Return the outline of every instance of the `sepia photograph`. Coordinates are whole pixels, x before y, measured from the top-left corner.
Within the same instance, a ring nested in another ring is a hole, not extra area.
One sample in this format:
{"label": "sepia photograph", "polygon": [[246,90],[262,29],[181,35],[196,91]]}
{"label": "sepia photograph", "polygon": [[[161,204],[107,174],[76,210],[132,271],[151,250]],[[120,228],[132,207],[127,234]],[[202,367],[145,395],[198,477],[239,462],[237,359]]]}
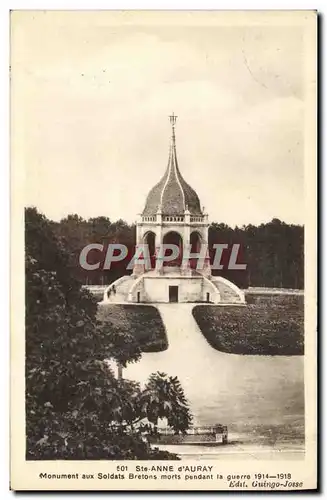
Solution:
{"label": "sepia photograph", "polygon": [[[32,11],[11,12],[11,86],[12,242],[16,258],[12,273],[12,451],[12,471],[17,489],[61,489],[84,488],[111,489],[212,489],[297,490],[314,487],[316,466],[315,379],[316,374],[315,223],[315,173],[316,12],[312,11],[221,12],[189,11]],[[30,478],[18,480],[19,463]]]}

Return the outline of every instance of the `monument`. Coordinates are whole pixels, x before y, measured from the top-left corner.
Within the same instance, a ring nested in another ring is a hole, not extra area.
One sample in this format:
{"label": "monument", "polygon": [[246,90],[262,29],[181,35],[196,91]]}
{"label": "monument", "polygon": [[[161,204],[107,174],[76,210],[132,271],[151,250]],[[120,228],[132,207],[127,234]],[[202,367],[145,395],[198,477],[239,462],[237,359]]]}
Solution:
{"label": "monument", "polygon": [[[146,245],[150,259],[136,259],[132,275],[123,276],[107,287],[104,292],[104,301],[115,302],[149,303],[160,302],[206,302],[218,304],[241,304],[245,302],[244,293],[233,283],[219,276],[212,276],[207,246],[209,225],[208,216],[201,204],[197,193],[185,180],[180,171],[177,158],[175,130],[177,115],[171,114],[170,119],[172,130],[167,169],[162,178],[150,191],[146,200],[144,209],[137,222],[136,233],[136,254],[140,254]],[[167,262],[160,252],[164,245],[176,245],[179,250],[178,255]]]}

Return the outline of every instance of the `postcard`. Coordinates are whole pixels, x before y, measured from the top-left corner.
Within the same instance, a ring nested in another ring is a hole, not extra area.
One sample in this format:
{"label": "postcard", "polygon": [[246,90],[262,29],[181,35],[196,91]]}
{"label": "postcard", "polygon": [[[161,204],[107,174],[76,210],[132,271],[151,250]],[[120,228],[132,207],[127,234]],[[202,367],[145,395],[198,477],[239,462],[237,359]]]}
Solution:
{"label": "postcard", "polygon": [[311,11],[60,11],[15,10],[11,12],[11,482],[12,490],[158,490],[295,491],[317,489],[317,192],[317,12]]}

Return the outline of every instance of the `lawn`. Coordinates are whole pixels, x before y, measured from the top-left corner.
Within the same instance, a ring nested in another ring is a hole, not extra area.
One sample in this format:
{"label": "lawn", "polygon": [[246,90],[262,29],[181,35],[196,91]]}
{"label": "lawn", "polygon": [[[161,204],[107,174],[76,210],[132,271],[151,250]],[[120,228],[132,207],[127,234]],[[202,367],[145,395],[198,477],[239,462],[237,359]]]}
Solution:
{"label": "lawn", "polygon": [[206,305],[194,306],[192,313],[203,334],[211,346],[218,350],[226,353],[250,355],[304,355],[304,311],[303,296],[287,295],[248,294],[246,297],[247,303],[246,307],[230,306],[221,307]]}
{"label": "lawn", "polygon": [[123,305],[117,304],[107,304],[99,306],[98,313],[98,320],[107,322],[110,331],[110,323],[117,329],[131,333],[139,342],[143,352],[159,352],[168,349],[168,343],[165,328],[158,310],[152,306]]}

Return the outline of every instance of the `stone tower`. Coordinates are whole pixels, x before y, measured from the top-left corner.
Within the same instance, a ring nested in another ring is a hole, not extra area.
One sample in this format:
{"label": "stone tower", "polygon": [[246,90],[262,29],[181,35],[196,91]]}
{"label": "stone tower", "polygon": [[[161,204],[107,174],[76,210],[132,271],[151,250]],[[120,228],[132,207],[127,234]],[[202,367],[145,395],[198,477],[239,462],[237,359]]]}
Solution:
{"label": "stone tower", "polygon": [[[186,276],[192,274],[190,264],[193,259],[181,259],[188,253],[198,253],[208,244],[208,215],[201,206],[199,198],[196,192],[184,179],[179,169],[176,150],[175,126],[177,117],[173,114],[170,118],[172,130],[167,169],[162,178],[150,191],[147,197],[144,209],[137,223],[137,245],[147,244],[153,257],[152,263],[158,254],[160,245],[167,243],[173,243],[178,245],[180,249],[180,257],[171,263],[167,263],[167,267],[179,267],[182,275]],[[204,252],[203,257],[204,263],[199,273],[209,276],[211,272],[208,253]],[[134,269],[134,274],[139,275],[146,271],[139,263]]]}
{"label": "stone tower", "polygon": [[[132,275],[126,274],[104,289],[104,302],[141,302],[145,303],[176,302],[206,302],[218,304],[244,304],[244,294],[236,285],[221,277],[212,275],[207,247],[209,222],[208,215],[200,204],[199,198],[196,192],[184,179],[179,168],[177,159],[175,129],[177,117],[173,114],[170,118],[171,128],[171,136],[168,163],[162,179],[150,190],[146,199],[144,209],[137,222],[136,245],[136,254],[140,253],[145,246],[149,251],[151,263],[146,259],[135,259]],[[160,265],[160,251],[165,244],[172,244],[179,249],[179,254],[171,260]]]}

